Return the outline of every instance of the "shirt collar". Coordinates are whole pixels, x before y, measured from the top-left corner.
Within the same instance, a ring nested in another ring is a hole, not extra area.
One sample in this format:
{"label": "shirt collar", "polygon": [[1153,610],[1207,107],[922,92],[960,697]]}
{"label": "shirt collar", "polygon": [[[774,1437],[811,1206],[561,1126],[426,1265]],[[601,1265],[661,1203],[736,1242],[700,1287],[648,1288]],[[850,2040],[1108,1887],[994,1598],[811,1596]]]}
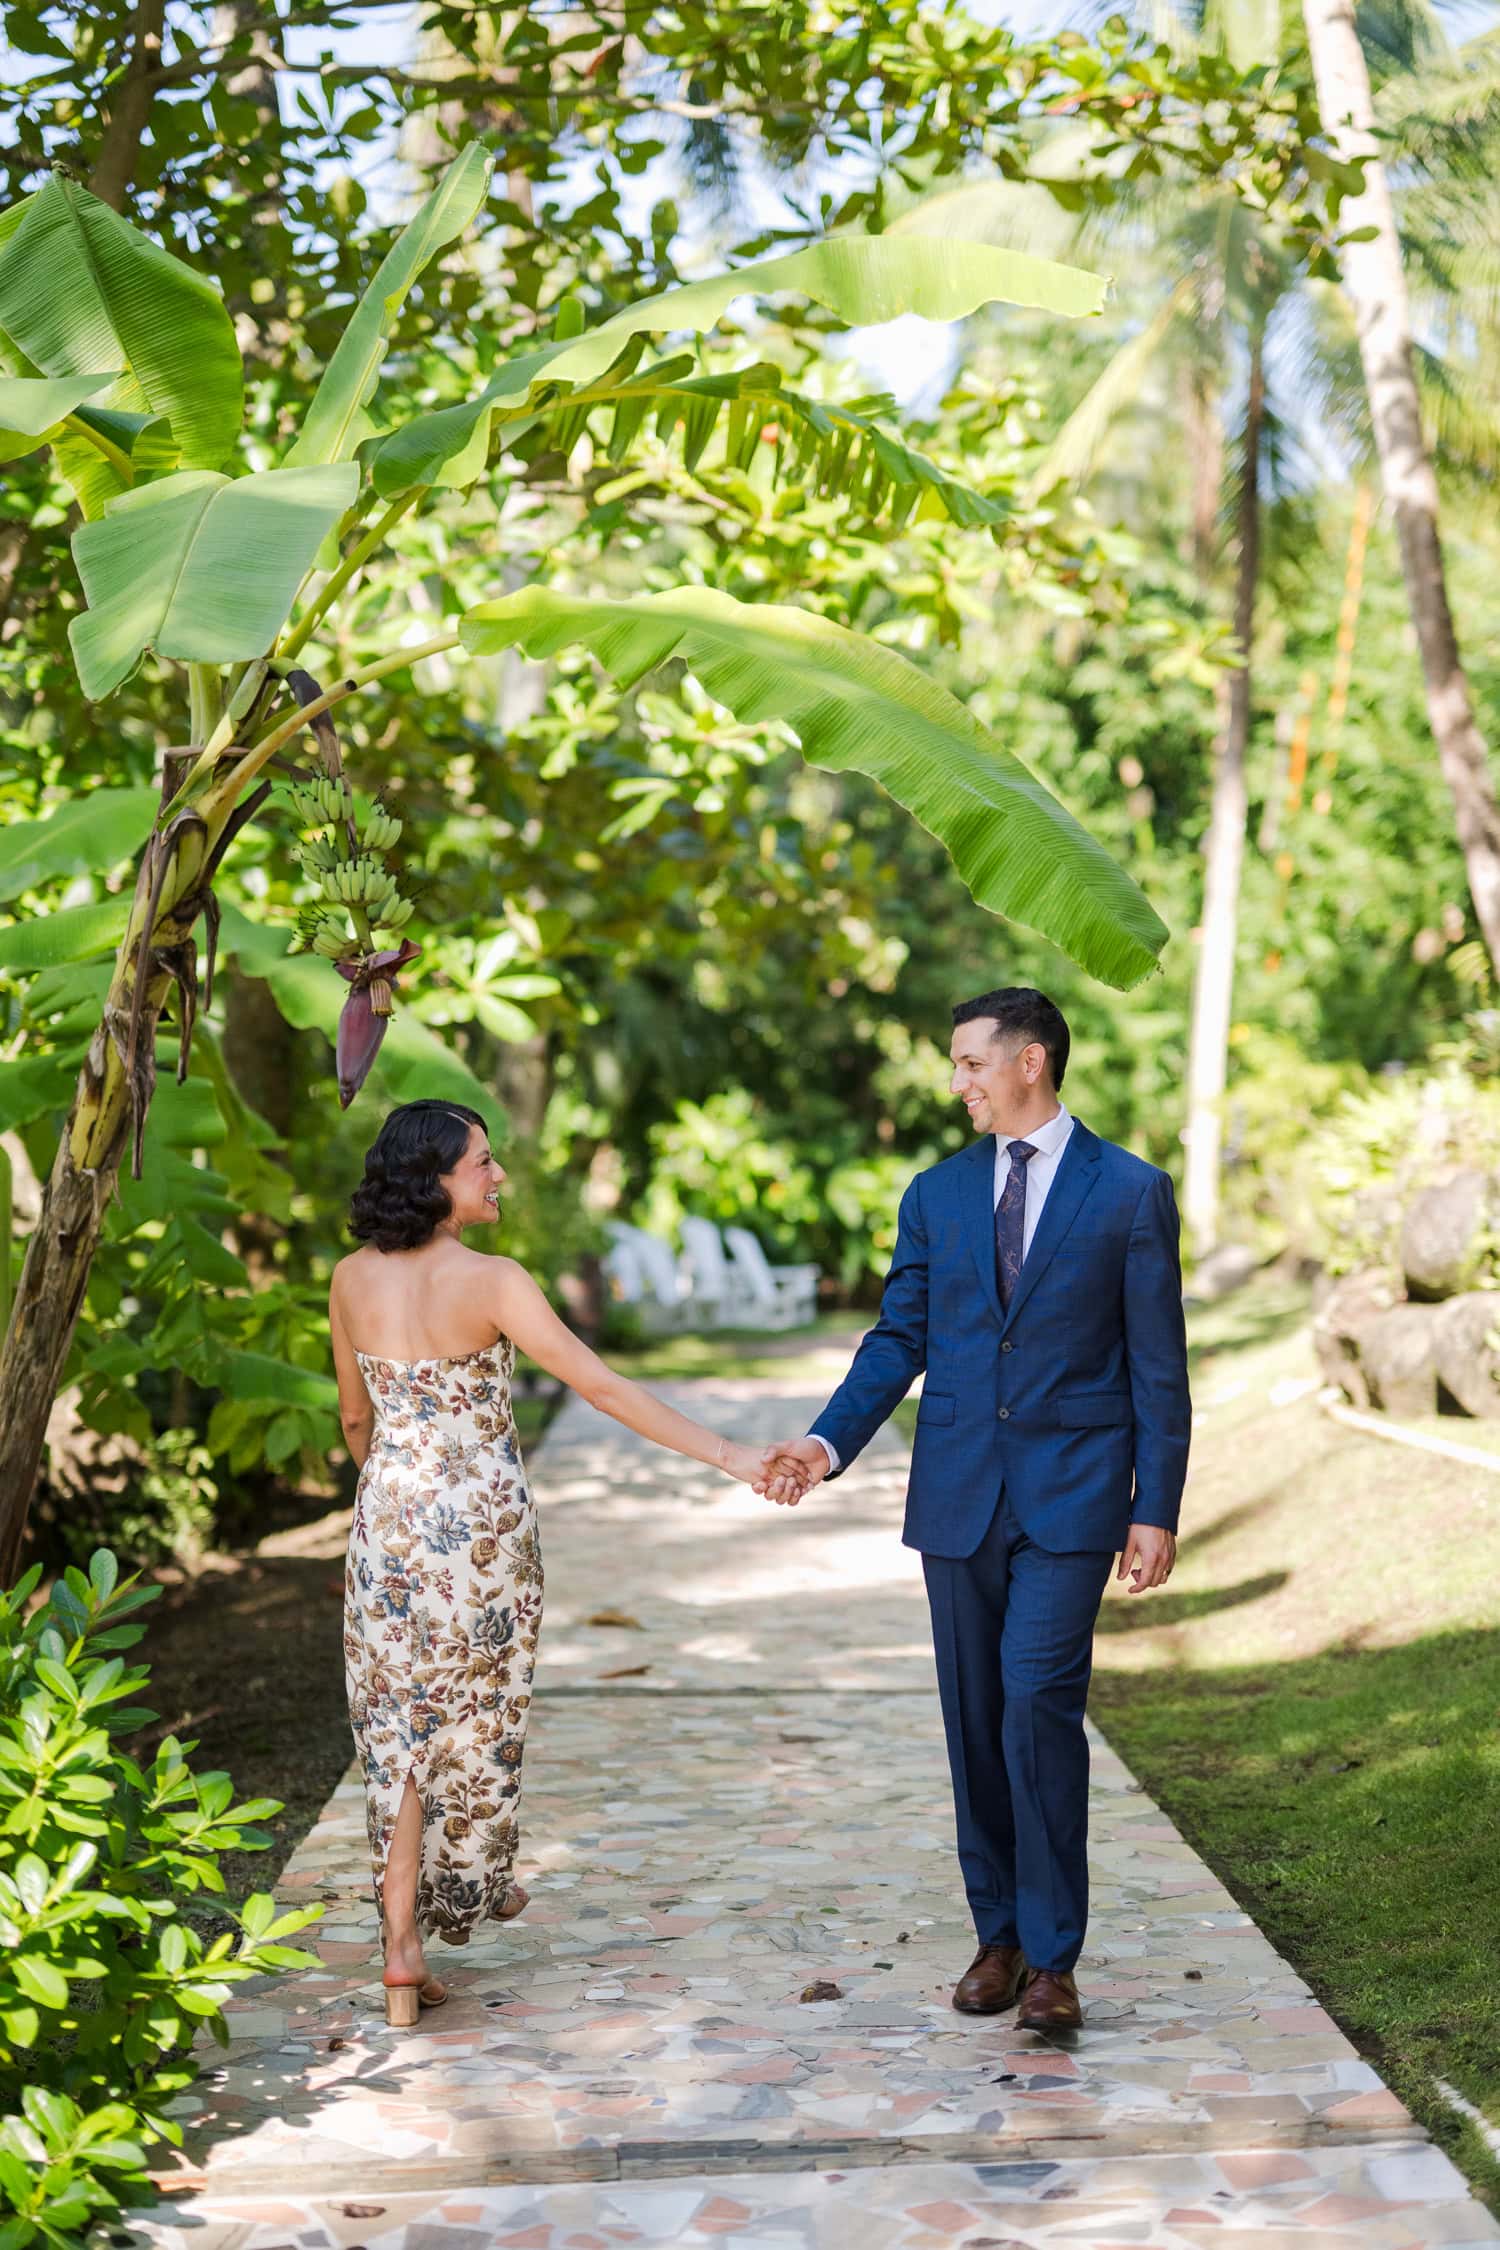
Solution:
{"label": "shirt collar", "polygon": [[997,1151],[1008,1152],[1013,1138],[1025,1138],[1030,1146],[1039,1153],[1050,1157],[1056,1155],[1064,1145],[1073,1122],[1065,1107],[1060,1104],[1058,1114],[1025,1136],[1008,1136],[1002,1141],[997,1141]]}

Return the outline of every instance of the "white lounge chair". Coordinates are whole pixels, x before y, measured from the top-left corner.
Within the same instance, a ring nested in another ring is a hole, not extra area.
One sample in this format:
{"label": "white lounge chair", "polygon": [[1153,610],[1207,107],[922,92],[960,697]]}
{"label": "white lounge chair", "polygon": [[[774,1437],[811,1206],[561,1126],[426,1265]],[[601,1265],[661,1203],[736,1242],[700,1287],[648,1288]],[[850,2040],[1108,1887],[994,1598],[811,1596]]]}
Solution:
{"label": "white lounge chair", "polygon": [[622,1302],[631,1307],[648,1330],[659,1333],[673,1331],[693,1323],[697,1309],[692,1305],[670,1246],[641,1230],[617,1221],[610,1224],[611,1248],[602,1263]]}
{"label": "white lounge chair", "polygon": [[789,1328],[810,1322],[815,1315],[820,1268],[815,1264],[771,1265],[759,1240],[747,1228],[732,1226],[724,1230],[734,1270],[744,1293],[750,1297],[758,1311],[752,1325]]}
{"label": "white lounge chair", "polygon": [[707,1327],[736,1327],[761,1325],[756,1318],[757,1301],[728,1259],[718,1227],[702,1217],[687,1216],[681,1222],[683,1257],[693,1298]]}

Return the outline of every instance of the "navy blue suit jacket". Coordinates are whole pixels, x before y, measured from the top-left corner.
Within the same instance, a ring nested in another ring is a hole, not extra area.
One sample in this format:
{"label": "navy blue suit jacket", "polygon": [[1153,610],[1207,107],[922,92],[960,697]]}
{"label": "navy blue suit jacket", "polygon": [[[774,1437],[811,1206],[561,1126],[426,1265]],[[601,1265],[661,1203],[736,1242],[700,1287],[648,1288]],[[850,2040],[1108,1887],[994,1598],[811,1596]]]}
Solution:
{"label": "navy blue suit jacket", "polygon": [[993,1206],[995,1142],[991,1134],[914,1178],[901,1203],[898,1239],[877,1324],[863,1339],[848,1376],[812,1426],[849,1465],[925,1369],[905,1517],[905,1544],[938,1556],[961,1559],[978,1549],[1003,1489],[1024,1532],[1047,1551],[1121,1550],[1132,1522],[1176,1529],[1189,1449],[1190,1413],[1176,1206],[1169,1176],[1074,1122],[1008,1309],[1002,1313],[997,1287]]}

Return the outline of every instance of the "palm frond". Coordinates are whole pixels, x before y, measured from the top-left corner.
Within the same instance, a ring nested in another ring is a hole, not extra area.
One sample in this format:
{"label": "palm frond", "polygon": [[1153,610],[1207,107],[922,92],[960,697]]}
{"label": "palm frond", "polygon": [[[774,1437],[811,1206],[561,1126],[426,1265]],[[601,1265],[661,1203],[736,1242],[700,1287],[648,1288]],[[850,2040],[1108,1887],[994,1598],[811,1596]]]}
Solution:
{"label": "palm frond", "polygon": [[1188,311],[1194,298],[1194,276],[1184,276],[1148,323],[1122,346],[1059,431],[1030,480],[1029,491],[1033,498],[1062,484],[1081,484],[1091,475],[1108,434],[1120,414],[1138,401],[1142,387],[1157,362],[1166,337]]}

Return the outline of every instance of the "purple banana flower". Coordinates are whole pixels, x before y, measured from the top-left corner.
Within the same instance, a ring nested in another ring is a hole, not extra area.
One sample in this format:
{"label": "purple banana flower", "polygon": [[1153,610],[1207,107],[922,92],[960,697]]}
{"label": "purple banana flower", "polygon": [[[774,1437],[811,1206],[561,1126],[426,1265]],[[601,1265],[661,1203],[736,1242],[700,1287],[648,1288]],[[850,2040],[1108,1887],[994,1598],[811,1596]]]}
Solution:
{"label": "purple banana flower", "polygon": [[335,967],[351,986],[339,1019],[336,1046],[336,1063],[341,1107],[346,1109],[361,1089],[383,1041],[393,1005],[395,982],[400,970],[421,953],[421,947],[405,939],[398,950],[373,953],[352,961],[336,961]]}

